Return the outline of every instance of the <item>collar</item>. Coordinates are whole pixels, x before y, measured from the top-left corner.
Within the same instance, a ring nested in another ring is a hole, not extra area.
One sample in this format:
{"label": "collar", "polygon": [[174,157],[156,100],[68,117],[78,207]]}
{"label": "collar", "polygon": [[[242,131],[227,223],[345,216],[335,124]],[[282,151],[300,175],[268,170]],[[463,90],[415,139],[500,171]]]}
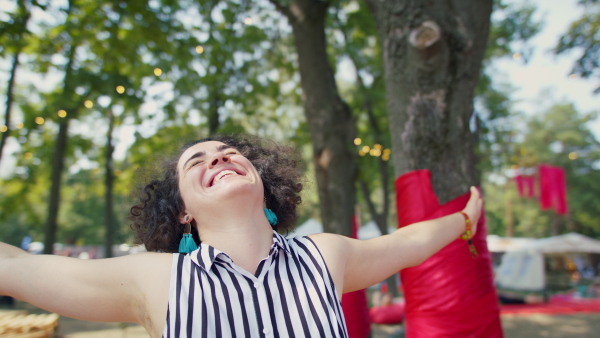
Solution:
{"label": "collar", "polygon": [[[210,270],[215,261],[219,257],[228,260],[232,262],[231,258],[226,253],[206,244],[200,243],[199,248],[196,250],[189,253],[193,262],[206,271]],[[283,249],[283,251],[289,255],[291,255],[289,244],[285,237],[273,230],[273,242],[268,253],[268,257],[272,257],[278,253],[279,249]]]}

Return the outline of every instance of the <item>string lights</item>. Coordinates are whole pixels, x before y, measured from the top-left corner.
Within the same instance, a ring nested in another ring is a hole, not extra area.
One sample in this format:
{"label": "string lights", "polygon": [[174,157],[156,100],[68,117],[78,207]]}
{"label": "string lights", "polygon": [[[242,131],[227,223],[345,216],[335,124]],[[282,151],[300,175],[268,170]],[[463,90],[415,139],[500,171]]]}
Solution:
{"label": "string lights", "polygon": [[[366,156],[367,154],[373,157],[380,157],[384,161],[388,161],[391,155],[391,151],[389,148],[385,148],[380,144],[376,144],[371,147],[367,145],[364,145],[359,149],[358,154],[362,157]],[[359,147],[362,143],[362,140],[359,138],[354,138],[354,144]]]}

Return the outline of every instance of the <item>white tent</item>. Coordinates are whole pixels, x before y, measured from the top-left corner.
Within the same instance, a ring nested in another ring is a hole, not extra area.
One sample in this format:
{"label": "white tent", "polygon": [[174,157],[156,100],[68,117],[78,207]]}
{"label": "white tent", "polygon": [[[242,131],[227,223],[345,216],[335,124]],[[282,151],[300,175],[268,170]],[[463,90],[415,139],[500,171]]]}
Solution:
{"label": "white tent", "polygon": [[577,233],[568,233],[566,234],[537,240],[534,244],[533,248],[537,251],[544,253],[562,253],[566,252],[575,253],[600,253],[600,241],[591,238]]}
{"label": "white tent", "polygon": [[489,252],[502,252],[515,251],[525,249],[530,247],[537,239],[533,238],[506,237],[501,237],[497,235],[488,235],[486,239]]}
{"label": "white tent", "polygon": [[[377,225],[374,221],[370,221],[364,225],[359,228],[358,233],[358,238],[362,240],[365,240],[381,236],[382,235],[380,230],[377,226]],[[388,234],[397,229],[395,229],[391,227],[388,227]]]}
{"label": "white tent", "polygon": [[321,233],[323,232],[323,227],[320,222],[316,220],[311,218],[302,224],[296,227],[293,231],[289,233],[287,237],[291,238],[297,236],[307,236],[312,234]]}
{"label": "white tent", "polygon": [[[309,219],[304,223],[300,225],[293,231],[289,233],[287,237],[301,236],[305,236],[309,235],[323,232],[323,228],[321,223],[314,219]],[[381,232],[374,221],[371,221],[364,225],[360,227],[358,233],[358,238],[364,240],[373,238],[381,236]],[[388,227],[388,233],[392,233],[395,229],[391,227]]]}
{"label": "white tent", "polygon": [[499,287],[523,290],[542,290],[545,286],[544,254],[555,253],[600,253],[600,241],[591,238],[577,233],[570,233],[562,235],[530,241],[524,246],[506,252],[502,258],[502,262],[496,271],[496,282]]}

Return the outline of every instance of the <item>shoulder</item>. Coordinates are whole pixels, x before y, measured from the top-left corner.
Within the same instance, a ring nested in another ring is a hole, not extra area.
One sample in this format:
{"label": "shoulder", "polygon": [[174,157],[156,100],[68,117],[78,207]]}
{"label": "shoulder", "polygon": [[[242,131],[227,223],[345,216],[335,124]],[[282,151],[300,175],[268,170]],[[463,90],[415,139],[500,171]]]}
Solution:
{"label": "shoulder", "polygon": [[174,260],[179,254],[167,253],[146,252],[132,255],[130,255],[128,265],[130,270],[133,274],[138,284],[149,292],[153,289],[158,287],[162,288],[170,282],[171,272]]}
{"label": "shoulder", "polygon": [[313,234],[306,237],[313,241],[320,249],[326,249],[329,247],[334,247],[336,248],[343,247],[346,241],[346,237],[340,235],[329,233],[320,233],[316,234]]}
{"label": "shoulder", "polygon": [[344,236],[328,233],[321,233],[307,236],[311,241],[315,243],[323,258],[333,280],[338,291],[343,290],[343,281],[346,267],[346,263],[348,255],[348,251],[350,247],[349,238]]}
{"label": "shoulder", "polygon": [[139,302],[141,313],[141,318],[140,322],[148,331],[157,333],[161,332],[164,321],[167,315],[167,308],[172,267],[175,258],[179,256],[178,254],[166,253],[147,252],[131,255],[127,257],[132,274],[136,281],[134,284],[138,286],[143,297]]}
{"label": "shoulder", "polygon": [[170,253],[148,252],[143,252],[127,256],[128,259],[136,263],[141,264],[141,267],[153,266],[156,268],[163,268],[170,267],[170,265],[177,254]]}

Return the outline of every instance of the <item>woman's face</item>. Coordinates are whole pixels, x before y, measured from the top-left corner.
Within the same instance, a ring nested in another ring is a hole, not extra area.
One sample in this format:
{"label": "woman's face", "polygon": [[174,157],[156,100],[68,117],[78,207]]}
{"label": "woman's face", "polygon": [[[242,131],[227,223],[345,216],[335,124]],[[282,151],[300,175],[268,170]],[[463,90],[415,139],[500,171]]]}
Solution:
{"label": "woman's face", "polygon": [[253,201],[258,201],[258,205],[262,205],[263,193],[263,186],[261,178],[252,163],[236,149],[221,142],[215,141],[209,141],[196,144],[185,150],[179,159],[177,166],[179,178],[179,189],[187,212],[192,215],[206,214],[212,212],[223,212],[228,208],[235,208],[235,203],[247,203]]}

